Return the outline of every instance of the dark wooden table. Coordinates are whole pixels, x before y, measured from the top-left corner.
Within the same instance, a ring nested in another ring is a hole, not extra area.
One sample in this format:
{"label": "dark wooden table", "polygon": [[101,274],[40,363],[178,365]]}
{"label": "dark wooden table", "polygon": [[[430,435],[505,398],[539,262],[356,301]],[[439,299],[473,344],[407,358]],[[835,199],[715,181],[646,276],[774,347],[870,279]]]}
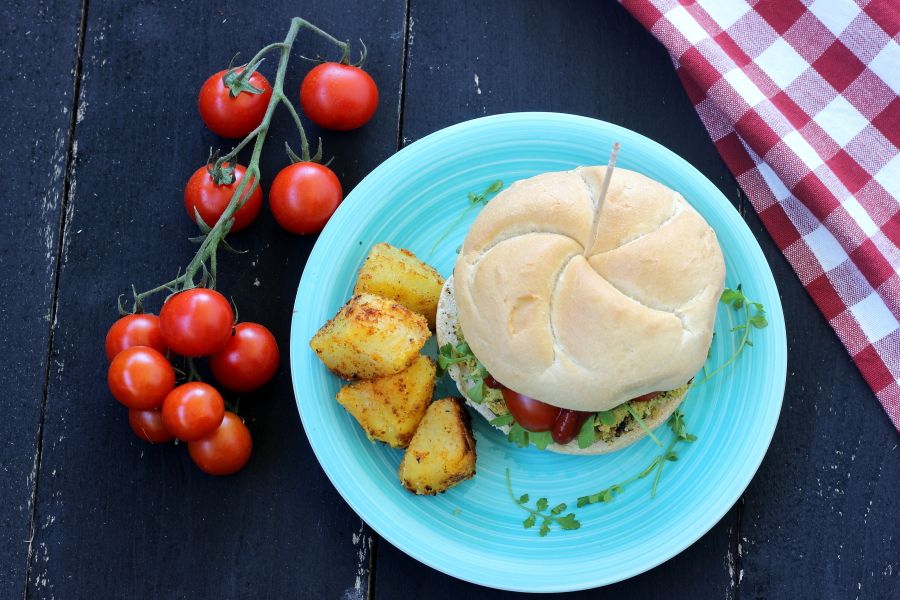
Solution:
{"label": "dark wooden table", "polygon": [[[632,580],[575,595],[580,598],[898,598],[900,563],[900,455],[897,434],[830,329],[765,231],[715,150],[682,89],[662,47],[617,4],[604,2],[468,2],[398,0],[297,3],[279,0],[260,10],[245,2],[45,0],[8,7],[0,24],[4,101],[0,119],[0,154],[8,179],[0,224],[0,334],[7,356],[1,374],[0,597],[69,598],[493,598],[507,595],[467,584],[422,566],[374,535],[344,503],[319,468],[299,424],[285,352],[279,374],[269,387],[241,403],[255,442],[253,459],[239,476],[213,479],[197,471],[182,447],[146,445],[131,434],[124,411],[106,391],[103,337],[115,314],[115,298],[133,282],[143,289],[167,279],[194,253],[181,196],[184,183],[212,146],[231,147],[204,129],[195,107],[198,85],[240,50],[245,58],[267,42],[282,40],[290,17],[298,14],[346,39],[364,38],[371,52],[368,67],[382,90],[379,112],[371,123],[355,133],[323,133],[335,169],[347,190],[399,148],[439,128],[482,115],[525,110],[549,110],[592,116],[628,127],[663,143],[701,170],[738,206],[759,241],[779,284],[787,320],[790,361],[784,408],[769,454],[742,499],[709,533],[678,557]],[[220,288],[237,298],[243,319],[265,322],[287,349],[292,299],[314,238],[288,236],[265,211],[252,229],[233,238],[248,254],[222,257]],[[279,141],[295,134],[282,114],[261,168],[267,182],[285,162]],[[288,74],[292,95],[309,64],[295,58]],[[307,35],[302,47],[306,55],[329,50]]]}

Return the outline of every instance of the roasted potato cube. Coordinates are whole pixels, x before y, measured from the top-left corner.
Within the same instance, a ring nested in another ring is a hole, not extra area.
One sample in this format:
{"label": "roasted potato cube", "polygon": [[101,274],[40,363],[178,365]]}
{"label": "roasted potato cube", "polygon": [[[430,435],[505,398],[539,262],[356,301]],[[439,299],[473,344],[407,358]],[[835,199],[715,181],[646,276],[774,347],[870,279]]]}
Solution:
{"label": "roasted potato cube", "polygon": [[434,402],[429,406],[400,463],[399,476],[402,483],[407,489],[417,494],[432,495],[442,492],[462,481],[471,478],[475,473],[476,453],[470,418],[461,400],[454,398],[445,398]]}
{"label": "roasted potato cube", "polygon": [[431,400],[435,382],[436,367],[433,360],[425,356],[419,356],[408,368],[394,375],[350,383],[338,392],[336,399],[359,423],[370,439],[384,442],[395,448],[406,448],[409,443]]}
{"label": "roasted potato cube", "polygon": [[415,360],[430,334],[426,319],[395,301],[366,293],[353,296],[340,310],[337,315],[320,328],[310,342],[310,346],[333,373],[345,379],[370,379],[398,373],[406,368]]}
{"label": "roasted potato cube", "polygon": [[366,292],[383,296],[398,301],[409,309],[426,317],[430,327],[434,330],[437,305],[444,280],[436,270],[420,260],[411,252],[382,242],[373,246],[360,271],[354,291],[355,295]]}

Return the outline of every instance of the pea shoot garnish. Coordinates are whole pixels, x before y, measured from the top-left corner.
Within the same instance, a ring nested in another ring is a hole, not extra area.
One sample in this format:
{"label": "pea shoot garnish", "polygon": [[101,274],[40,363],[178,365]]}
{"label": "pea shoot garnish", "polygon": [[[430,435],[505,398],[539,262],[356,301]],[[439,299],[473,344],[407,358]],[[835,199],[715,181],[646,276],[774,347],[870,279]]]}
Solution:
{"label": "pea shoot garnish", "polygon": [[492,196],[501,190],[504,184],[501,180],[497,180],[492,183],[481,193],[469,192],[467,196],[469,204],[435,241],[430,251],[430,256],[433,255],[437,247],[449,234],[454,229],[458,226],[471,211],[478,207],[483,207],[488,203]]}
{"label": "pea shoot garnish", "polygon": [[660,441],[648,427],[644,421],[634,408],[630,402],[625,404],[627,409],[630,414],[647,436],[651,438],[657,446],[662,447],[662,443]]}
{"label": "pea shoot garnish", "polygon": [[750,335],[752,330],[765,328],[768,324],[763,304],[749,300],[743,292],[742,285],[738,284],[736,289],[727,288],[722,292],[721,301],[736,310],[744,312],[745,321],[729,330],[733,332],[742,332],[742,336],[735,351],[731,357],[714,370],[708,373],[704,369],[705,377],[699,382],[703,384],[731,364],[738,358],[745,348],[753,345]]}
{"label": "pea shoot garnish", "polygon": [[527,505],[530,499],[527,493],[516,497],[512,488],[509,468],[505,471],[507,490],[512,501],[521,509],[529,513],[522,523],[524,528],[531,529],[540,521],[538,533],[541,537],[545,537],[551,530],[552,526],[556,525],[563,530],[575,530],[580,528],[581,524],[576,518],[575,513],[571,512],[564,515],[562,514],[568,507],[566,503],[560,503],[550,508],[549,500],[545,497],[538,498],[533,509]]}
{"label": "pea shoot garnish", "polygon": [[580,508],[593,504],[611,502],[615,496],[621,492],[627,485],[656,473],[650,497],[655,498],[656,492],[662,472],[663,465],[668,461],[678,461],[678,456],[674,449],[678,442],[692,442],[696,440],[696,436],[687,432],[685,428],[684,415],[681,411],[676,409],[668,421],[669,427],[675,435],[664,452],[653,459],[650,464],[637,474],[617,484],[610,486],[595,493],[577,498],[576,506]]}
{"label": "pea shoot garnish", "polygon": [[465,377],[469,384],[466,390],[466,396],[474,402],[480,404],[484,401],[485,387],[484,379],[487,375],[487,371],[474,355],[466,342],[462,341],[455,345],[447,343],[439,348],[437,363],[437,378],[443,377],[449,367],[455,364],[464,364],[469,367],[468,372]]}
{"label": "pea shoot garnish", "polygon": [[687,432],[685,428],[684,415],[680,410],[676,409],[668,421],[669,426],[675,435],[664,453],[658,457],[658,463],[656,469],[656,474],[653,485],[651,489],[651,498],[655,498],[656,493],[664,465],[669,461],[677,461],[678,457],[673,448],[681,441],[690,443],[696,441],[697,437]]}

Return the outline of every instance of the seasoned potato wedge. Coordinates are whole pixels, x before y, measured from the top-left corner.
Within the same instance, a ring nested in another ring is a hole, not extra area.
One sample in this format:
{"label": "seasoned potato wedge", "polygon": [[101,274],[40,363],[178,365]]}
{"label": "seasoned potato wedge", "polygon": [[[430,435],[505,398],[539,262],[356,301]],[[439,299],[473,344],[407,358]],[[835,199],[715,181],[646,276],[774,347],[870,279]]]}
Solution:
{"label": "seasoned potato wedge", "polygon": [[425,356],[419,356],[411,366],[397,374],[370,380],[358,381],[348,384],[338,392],[336,399],[359,423],[370,439],[384,442],[395,448],[407,448],[431,400],[435,382],[436,367],[433,360]]}
{"label": "seasoned potato wedge", "polygon": [[426,317],[430,327],[434,330],[437,305],[444,280],[436,270],[420,260],[410,252],[382,242],[372,247],[361,269],[353,293],[370,293],[380,295],[398,301],[409,309]]}
{"label": "seasoned potato wedge", "polygon": [[426,319],[395,301],[370,294],[359,294],[351,298],[330,321],[323,325],[310,342],[310,346],[333,373],[345,379],[369,379],[395,374],[405,369],[415,360],[430,334]]}
{"label": "seasoned potato wedge", "polygon": [[476,453],[469,415],[460,399],[454,398],[444,398],[434,402],[429,406],[400,463],[399,476],[402,483],[407,489],[417,494],[432,495],[442,492],[462,481],[471,478],[475,473]]}

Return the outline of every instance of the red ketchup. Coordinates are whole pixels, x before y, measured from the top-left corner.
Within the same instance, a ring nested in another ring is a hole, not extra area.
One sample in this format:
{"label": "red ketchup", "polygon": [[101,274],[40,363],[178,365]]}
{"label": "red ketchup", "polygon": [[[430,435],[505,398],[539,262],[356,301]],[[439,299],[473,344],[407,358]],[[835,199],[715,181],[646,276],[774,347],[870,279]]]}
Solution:
{"label": "red ketchup", "polygon": [[551,431],[553,439],[557,444],[566,444],[572,441],[578,434],[587,419],[592,416],[594,412],[577,411],[568,409],[561,409]]}
{"label": "red ketchup", "polygon": [[503,389],[503,387],[498,381],[488,374],[483,380],[485,385],[490,388],[495,389]]}

